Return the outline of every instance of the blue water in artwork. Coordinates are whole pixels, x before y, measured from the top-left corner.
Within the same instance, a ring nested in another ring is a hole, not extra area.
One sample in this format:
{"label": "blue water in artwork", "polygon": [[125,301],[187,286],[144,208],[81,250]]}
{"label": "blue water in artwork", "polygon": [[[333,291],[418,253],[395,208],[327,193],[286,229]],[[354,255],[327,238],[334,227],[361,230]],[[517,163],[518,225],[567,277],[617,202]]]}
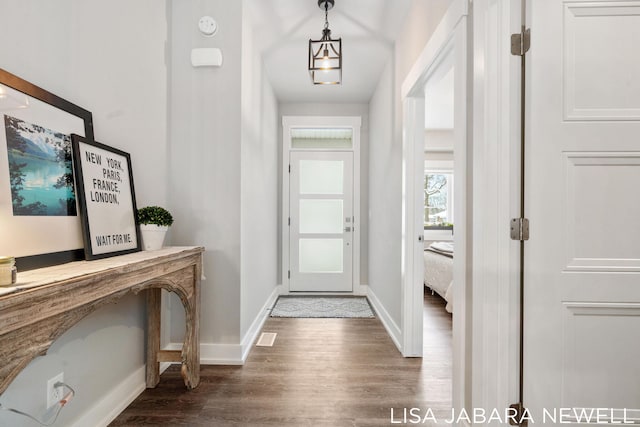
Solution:
{"label": "blue water in artwork", "polygon": [[67,208],[66,201],[75,197],[72,187],[65,186],[60,188],[55,188],[58,178],[69,172],[65,163],[35,158],[28,158],[15,154],[11,157],[16,161],[27,165],[21,169],[24,176],[24,182],[23,189],[19,192],[20,196],[24,197],[23,204],[28,205],[39,202],[46,206],[46,215],[50,216],[55,215],[67,215]]}
{"label": "blue water in artwork", "polygon": [[14,216],[73,216],[77,215],[73,178],[71,166],[71,149],[69,136],[10,116],[4,116],[7,145],[11,193]]}

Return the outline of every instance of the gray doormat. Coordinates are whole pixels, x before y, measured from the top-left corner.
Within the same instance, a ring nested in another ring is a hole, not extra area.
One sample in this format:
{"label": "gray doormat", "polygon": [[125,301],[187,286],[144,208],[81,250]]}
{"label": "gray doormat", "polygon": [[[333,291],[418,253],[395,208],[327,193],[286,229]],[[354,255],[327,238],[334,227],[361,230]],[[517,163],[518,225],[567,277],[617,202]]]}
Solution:
{"label": "gray doormat", "polygon": [[367,297],[343,297],[287,296],[280,296],[272,310],[271,317],[306,318],[374,318],[375,316],[366,298]]}

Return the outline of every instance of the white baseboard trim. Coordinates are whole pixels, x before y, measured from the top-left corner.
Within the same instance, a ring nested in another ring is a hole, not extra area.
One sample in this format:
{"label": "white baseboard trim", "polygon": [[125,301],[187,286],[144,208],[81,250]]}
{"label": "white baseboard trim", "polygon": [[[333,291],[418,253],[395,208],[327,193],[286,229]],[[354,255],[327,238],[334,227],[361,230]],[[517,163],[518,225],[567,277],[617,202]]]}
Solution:
{"label": "white baseboard trim", "polygon": [[[273,291],[252,323],[249,329],[243,338],[241,344],[224,344],[200,343],[200,363],[203,365],[243,365],[247,357],[265,322],[270,314],[270,310],[275,302],[279,295],[279,290],[277,286]],[[166,350],[182,350],[182,343],[170,343],[163,348]]]}
{"label": "white baseboard trim", "polygon": [[[201,365],[243,365],[242,354],[242,346],[239,344],[218,344],[200,343],[200,361]],[[170,343],[163,348],[165,350],[181,350],[183,345],[182,343]]]}
{"label": "white baseboard trim", "polygon": [[108,391],[106,395],[96,403],[85,411],[78,419],[74,421],[71,427],[84,427],[89,426],[106,427],[136,399],[146,388],[146,377],[145,366],[142,366],[114,388]]}
{"label": "white baseboard trim", "polygon": [[369,286],[366,284],[361,284],[359,285],[354,285],[353,293],[354,295],[363,296],[367,296],[369,291]]}
{"label": "white baseboard trim", "polygon": [[200,348],[200,359],[202,365],[242,365],[244,362],[242,358],[242,346],[239,344],[215,344],[201,343]]}
{"label": "white baseboard trim", "polygon": [[[76,420],[70,427],[83,427],[88,425],[100,427],[106,427],[136,399],[146,388],[146,373],[145,366],[142,366],[114,388]],[[242,344],[200,344],[201,364],[206,365],[243,365],[258,335],[270,313],[270,309],[279,295],[280,289],[276,287],[265,303],[262,309],[243,338]],[[364,295],[368,295],[369,300],[396,346],[400,349],[399,345],[401,334],[400,330],[384,308],[375,294],[365,285],[361,285],[360,290]],[[168,350],[182,350],[182,343],[170,343],[163,349]],[[164,372],[172,363],[163,361],[160,365],[160,373]]]}
{"label": "white baseboard trim", "polygon": [[402,353],[402,347],[400,343],[402,342],[402,331],[393,320],[380,301],[373,290],[369,287],[367,296],[376,313],[387,331],[392,340],[400,352]]}
{"label": "white baseboard trim", "polygon": [[[71,427],[81,427],[90,426],[106,427],[131,403],[146,389],[146,371],[144,365],[110,391],[94,405],[90,408],[73,423]],[[201,364],[206,365],[243,365],[264,323],[270,314],[270,310],[279,295],[277,287],[271,294],[254,320],[244,337],[241,344],[200,344]],[[183,343],[170,343],[163,348],[167,350],[182,350]],[[172,363],[163,361],[160,365],[160,373],[164,372]]]}
{"label": "white baseboard trim", "polygon": [[159,366],[159,371],[160,375],[166,371],[173,363],[171,362],[161,362]]}
{"label": "white baseboard trim", "polygon": [[271,309],[279,296],[279,290],[276,286],[273,291],[265,303],[245,334],[241,342],[242,352],[242,365],[245,362],[253,345],[265,322],[271,313]]}

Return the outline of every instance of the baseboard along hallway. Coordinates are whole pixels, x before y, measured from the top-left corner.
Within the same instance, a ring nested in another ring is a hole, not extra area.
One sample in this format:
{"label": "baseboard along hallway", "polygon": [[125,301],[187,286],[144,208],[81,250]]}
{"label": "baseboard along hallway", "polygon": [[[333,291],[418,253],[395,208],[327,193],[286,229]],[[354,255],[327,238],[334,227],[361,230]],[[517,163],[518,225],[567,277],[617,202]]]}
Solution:
{"label": "baseboard along hallway", "polygon": [[378,319],[356,318],[338,319],[268,318],[262,331],[278,333],[273,347],[254,347],[244,366],[202,366],[200,386],[187,392],[181,379],[179,366],[175,365],[165,371],[157,388],[145,390],[110,426],[160,425],[219,426],[237,425],[250,426],[307,426],[322,427],[390,425],[392,415],[399,420],[405,408],[420,408],[423,414],[429,407],[437,418],[446,419],[451,411],[451,315],[444,310],[445,303],[440,297],[426,292],[424,308],[425,330],[423,359],[402,357]]}

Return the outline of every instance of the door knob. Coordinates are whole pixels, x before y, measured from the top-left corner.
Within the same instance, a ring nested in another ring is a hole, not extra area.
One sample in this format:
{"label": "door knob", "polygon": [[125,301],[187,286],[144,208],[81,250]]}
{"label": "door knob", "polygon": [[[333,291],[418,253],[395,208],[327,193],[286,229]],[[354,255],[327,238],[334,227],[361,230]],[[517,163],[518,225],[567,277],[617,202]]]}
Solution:
{"label": "door knob", "polygon": [[346,232],[350,232],[351,231],[351,227],[347,226],[349,227],[345,227],[344,231]]}

